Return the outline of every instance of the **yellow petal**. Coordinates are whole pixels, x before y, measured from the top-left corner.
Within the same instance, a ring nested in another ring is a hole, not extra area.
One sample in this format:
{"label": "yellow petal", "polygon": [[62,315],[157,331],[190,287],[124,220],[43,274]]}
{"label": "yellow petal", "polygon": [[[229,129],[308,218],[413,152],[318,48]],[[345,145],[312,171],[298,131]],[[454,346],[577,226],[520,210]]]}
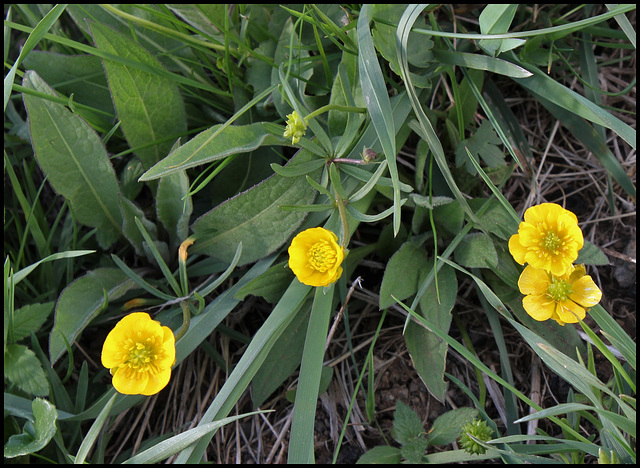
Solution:
{"label": "yellow petal", "polygon": [[570,299],[583,307],[592,307],[599,303],[603,294],[593,281],[591,277],[587,275],[583,276],[572,284],[572,292],[569,296]]}
{"label": "yellow petal", "polygon": [[544,270],[531,267],[529,264],[523,271],[518,281],[518,286],[521,292],[526,295],[542,295],[546,293],[549,285],[549,274]]}
{"label": "yellow petal", "polygon": [[571,300],[567,300],[558,303],[556,309],[556,315],[560,321],[567,323],[577,323],[579,319],[581,320],[585,318],[586,313],[585,309]]}
{"label": "yellow petal", "polygon": [[148,380],[146,386],[140,393],[147,396],[156,394],[166,387],[166,386],[170,380],[171,374],[171,369],[165,369],[159,373],[153,374],[149,374]]}
{"label": "yellow petal", "polygon": [[147,386],[149,375],[147,372],[138,372],[133,370],[126,366],[119,367],[113,376],[112,383],[115,389],[122,394],[131,395],[137,395],[142,393]]}
{"label": "yellow petal", "polygon": [[555,302],[550,300],[544,295],[528,295],[523,298],[523,306],[526,312],[534,319],[538,321],[544,321],[552,317],[555,306]]}

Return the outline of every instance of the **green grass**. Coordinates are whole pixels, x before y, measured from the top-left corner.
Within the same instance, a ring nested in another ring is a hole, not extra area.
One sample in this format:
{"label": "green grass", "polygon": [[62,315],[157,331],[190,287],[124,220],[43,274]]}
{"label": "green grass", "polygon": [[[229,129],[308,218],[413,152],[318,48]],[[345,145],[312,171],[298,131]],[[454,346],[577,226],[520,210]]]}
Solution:
{"label": "green grass", "polygon": [[[26,463],[217,462],[303,463],[376,460],[444,463],[480,460],[591,463],[598,459],[635,462],[635,303],[628,303],[629,265],[635,285],[635,207],[635,6],[492,4],[485,7],[370,5],[57,5],[5,4],[4,251],[5,459]],[[557,203],[576,213],[586,241],[579,258],[605,295],[580,324],[537,323],[524,311],[517,281],[522,269],[509,254],[508,243],[528,207],[545,202]],[[152,397],[120,395],[100,360],[103,340],[120,317],[142,309],[176,333],[176,361],[168,387]],[[334,285],[315,288],[301,284],[287,265],[287,248],[294,234],[319,225],[334,232],[348,251],[341,276]],[[485,421],[493,438],[465,439],[476,454],[460,449],[460,430],[475,418]],[[296,145],[283,136],[288,115],[295,111],[306,121],[306,133]]]}

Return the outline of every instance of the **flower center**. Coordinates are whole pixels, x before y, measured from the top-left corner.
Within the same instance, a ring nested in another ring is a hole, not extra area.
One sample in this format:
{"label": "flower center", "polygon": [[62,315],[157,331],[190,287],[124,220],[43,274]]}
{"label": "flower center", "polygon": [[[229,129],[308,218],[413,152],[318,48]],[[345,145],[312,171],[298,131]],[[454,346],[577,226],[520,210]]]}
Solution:
{"label": "flower center", "polygon": [[160,357],[156,348],[155,337],[147,337],[146,339],[142,339],[141,334],[138,332],[138,340],[135,341],[130,338],[126,340],[124,344],[125,364],[130,368],[139,372],[155,371],[156,367],[154,361]]}
{"label": "flower center", "polygon": [[336,262],[336,253],[328,241],[322,240],[313,245],[308,252],[309,265],[314,269],[320,272],[324,272],[332,268]]}
{"label": "flower center", "polygon": [[572,291],[571,285],[566,281],[557,278],[553,278],[547,290],[547,294],[557,302],[567,301],[569,295]]}
{"label": "flower center", "polygon": [[540,245],[547,253],[551,253],[557,256],[559,247],[562,245],[562,241],[560,237],[555,233],[549,230],[542,239]]}

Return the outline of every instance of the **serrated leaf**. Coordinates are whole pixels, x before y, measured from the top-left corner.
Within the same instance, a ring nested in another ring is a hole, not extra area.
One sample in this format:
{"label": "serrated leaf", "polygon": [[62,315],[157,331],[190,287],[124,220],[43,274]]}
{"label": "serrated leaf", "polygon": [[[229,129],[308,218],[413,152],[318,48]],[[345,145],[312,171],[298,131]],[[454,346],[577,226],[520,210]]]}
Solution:
{"label": "serrated leaf", "polygon": [[494,168],[506,165],[503,151],[500,150],[498,146],[501,142],[494,130],[491,123],[486,119],[475,133],[469,138],[462,141],[456,148],[456,164],[459,168],[464,165],[470,174],[474,175],[478,172],[469,160],[467,149],[476,160],[479,157],[490,167]]}
{"label": "serrated leaf", "polygon": [[[228,200],[202,216],[192,225],[193,233],[202,235],[189,250],[201,253],[229,262],[233,256],[239,241],[243,242],[243,252],[238,265],[242,265],[259,259],[279,248],[302,222],[307,213],[301,212],[280,210],[281,205],[309,204],[314,200],[316,192],[303,178],[289,178],[275,174],[252,188]],[[289,164],[295,165],[307,162],[312,158],[312,154],[303,149],[296,154]],[[319,169],[312,173],[312,177],[318,177]]]}
{"label": "serrated leaf", "polygon": [[428,445],[444,445],[449,444],[456,440],[460,435],[461,429],[463,425],[469,422],[477,416],[478,410],[471,408],[460,408],[448,411],[437,418],[434,422],[427,439]]}
{"label": "serrated leaf", "polygon": [[[79,222],[98,229],[98,239],[103,247],[107,247],[119,237],[121,232],[122,218],[118,204],[119,186],[112,166],[105,149],[99,137],[82,118],[72,113],[62,105],[24,92],[24,101],[28,114],[33,148],[40,166],[55,190],[69,200],[73,213]],[[27,71],[23,81],[23,87],[54,96],[58,96],[35,72]]]}
{"label": "serrated leaf", "polygon": [[13,338],[16,342],[28,336],[33,332],[37,332],[47,319],[53,310],[55,302],[51,301],[52,302],[30,304],[15,310],[12,318]]}
{"label": "serrated leaf", "polygon": [[[112,97],[123,132],[131,148],[135,150],[145,169],[149,169],[167,154],[175,139],[166,140],[167,136],[175,135],[176,139],[187,130],[184,106],[177,84],[169,78],[103,58],[103,65],[107,76]],[[163,69],[161,64],[141,46],[132,40],[107,26],[97,23],[91,23],[90,28],[97,49],[152,68]]]}
{"label": "serrated leaf", "polygon": [[16,385],[22,390],[32,395],[43,396],[49,394],[49,388],[46,376],[34,352],[25,346],[15,344],[11,344],[6,346],[6,351],[4,355],[4,375],[10,382]]}
{"label": "serrated leaf", "polygon": [[423,437],[425,432],[420,418],[415,411],[406,404],[400,400],[396,400],[396,409],[394,413],[393,429],[392,433],[395,440],[403,445],[417,438]]}
{"label": "serrated leaf", "polygon": [[57,430],[56,423],[58,416],[57,410],[51,403],[44,399],[36,398],[32,403],[33,421],[28,421],[25,425],[25,429],[22,434],[11,436],[4,447],[4,457],[11,458],[37,452],[46,446],[54,436]]}
{"label": "serrated leaf", "polygon": [[90,272],[68,285],[61,293],[56,306],[54,327],[50,335],[49,346],[49,354],[52,365],[67,351],[62,336],[71,344],[90,322],[103,309],[106,289],[108,300],[113,300],[121,296],[129,290],[137,287],[135,283],[121,270],[117,268],[100,268]]}
{"label": "serrated leaf", "polygon": [[216,125],[200,133],[188,142],[173,151],[165,158],[141,176],[140,181],[148,181],[168,174],[215,161],[239,153],[248,153],[261,146],[268,145],[286,145],[291,143],[282,137],[283,127],[278,125],[266,122],[247,125],[232,125],[222,124]]}

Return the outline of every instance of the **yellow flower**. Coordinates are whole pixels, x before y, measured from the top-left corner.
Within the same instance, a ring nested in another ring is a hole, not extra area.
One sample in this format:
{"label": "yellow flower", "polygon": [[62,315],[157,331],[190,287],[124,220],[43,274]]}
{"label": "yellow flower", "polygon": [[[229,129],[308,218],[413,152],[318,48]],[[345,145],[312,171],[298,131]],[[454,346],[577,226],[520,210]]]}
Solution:
{"label": "yellow flower", "polygon": [[103,346],[101,358],[103,365],[111,371],[113,385],[118,392],[130,395],[152,395],[157,393],[168,384],[171,374],[171,368],[175,361],[175,340],[172,330],[151,319],[147,313],[135,312],[120,320],[106,338]]}
{"label": "yellow flower", "polygon": [[290,267],[300,282],[310,286],[326,286],[336,281],[341,275],[343,270],[341,264],[344,258],[344,249],[337,242],[338,238],[334,233],[321,227],[307,229],[295,236],[288,250]]}
{"label": "yellow flower", "polygon": [[293,111],[292,113],[287,115],[287,122],[285,131],[283,136],[286,138],[291,138],[294,146],[306,132],[306,124],[297,112],[298,111]]}
{"label": "yellow flower", "polygon": [[524,222],[520,223],[518,233],[512,236],[509,241],[509,250],[516,261],[521,265],[528,262],[532,267],[545,270],[557,276],[564,275],[578,257],[578,252],[582,247],[584,242],[582,232],[578,225],[577,217],[571,212],[556,204],[550,203],[544,203],[528,208],[524,216]]}
{"label": "yellow flower", "polygon": [[520,291],[524,294],[523,305],[526,312],[535,320],[542,321],[549,319],[554,319],[561,325],[568,323],[575,323],[585,318],[586,309],[595,306],[600,300],[603,295],[590,276],[586,275],[586,271],[584,265],[578,265],[570,267],[566,274],[559,276],[554,275],[544,270],[535,268],[528,265],[521,274],[518,283]]}

